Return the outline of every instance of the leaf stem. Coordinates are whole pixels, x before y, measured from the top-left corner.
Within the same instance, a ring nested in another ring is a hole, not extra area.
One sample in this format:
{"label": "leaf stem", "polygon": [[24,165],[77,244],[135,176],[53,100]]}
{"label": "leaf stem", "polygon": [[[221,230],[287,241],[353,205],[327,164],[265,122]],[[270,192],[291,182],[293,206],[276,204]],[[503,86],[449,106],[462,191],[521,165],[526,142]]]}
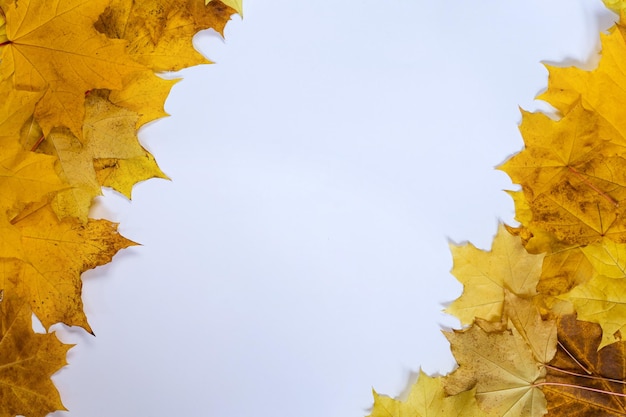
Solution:
{"label": "leaf stem", "polygon": [[541,382],[531,385],[535,387],[546,386],[556,386],[572,388],[590,391],[608,395],[621,397],[626,398],[626,394],[619,393],[615,392],[602,390],[600,389],[582,386],[571,384],[552,382]]}
{"label": "leaf stem", "polygon": [[619,207],[619,203],[614,199],[603,191],[601,190],[592,183],[579,172],[575,168],[568,166],[567,168],[587,185],[599,194],[608,201],[608,202],[616,207]]}
{"label": "leaf stem", "polygon": [[[561,342],[557,340],[557,342],[558,346],[562,348],[563,351],[582,369],[589,375],[593,373],[590,371],[579,362],[567,349]],[[557,369],[559,368],[554,368],[547,365],[546,366],[551,368],[552,369]]]}
{"label": "leaf stem", "polygon": [[43,141],[45,139],[44,135],[41,135],[41,136],[37,141],[31,148],[30,150],[33,152],[37,150],[37,149]]}
{"label": "leaf stem", "polygon": [[587,378],[597,380],[607,381],[624,385],[626,385],[626,381],[625,381],[597,376],[581,374],[574,372],[565,370],[555,367],[546,364],[545,367],[555,371],[578,377]]}

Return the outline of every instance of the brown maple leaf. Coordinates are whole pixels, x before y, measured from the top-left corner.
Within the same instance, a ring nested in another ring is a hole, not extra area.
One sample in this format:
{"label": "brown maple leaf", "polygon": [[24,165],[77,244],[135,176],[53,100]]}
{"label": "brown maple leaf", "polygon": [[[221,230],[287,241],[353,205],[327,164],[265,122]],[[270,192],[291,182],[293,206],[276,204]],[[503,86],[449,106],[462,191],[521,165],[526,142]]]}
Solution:
{"label": "brown maple leaf", "polygon": [[599,417],[622,416],[626,414],[626,386],[624,382],[626,378],[626,342],[617,342],[598,350],[602,332],[600,326],[596,324],[577,320],[575,315],[568,315],[560,318],[558,325],[558,334],[559,346],[556,355],[547,366],[546,384],[542,387],[548,401],[549,416],[565,416],[572,417],[595,416]]}

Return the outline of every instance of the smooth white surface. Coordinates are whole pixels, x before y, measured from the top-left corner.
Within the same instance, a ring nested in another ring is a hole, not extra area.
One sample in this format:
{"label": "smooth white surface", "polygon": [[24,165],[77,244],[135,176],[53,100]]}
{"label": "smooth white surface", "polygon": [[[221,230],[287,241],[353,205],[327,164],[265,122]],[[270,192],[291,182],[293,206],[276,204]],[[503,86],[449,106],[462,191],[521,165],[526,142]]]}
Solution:
{"label": "smooth white surface", "polygon": [[598,45],[598,31],[609,26],[613,16],[603,11],[600,0],[472,0],[434,1],[412,0],[313,2],[286,0],[245,0],[245,19],[234,18],[227,28],[225,42],[207,32],[198,37],[198,47],[218,64],[182,71],[185,80],[175,86],[165,108],[173,115],[142,130],[141,138],[173,181],[152,180],[136,187],[132,204],[108,191],[94,213],[121,222],[120,231],[144,246],[125,250],[108,265],[85,274],[84,301],[96,339],[79,330],[56,326],[63,341],[79,344],[68,354],[70,365],[54,377],[70,413],[58,412],[54,416],[127,417],[363,417],[372,403],[371,388],[395,397],[409,385],[421,365],[427,373],[448,372],[454,364],[440,329],[457,323],[441,312],[443,305],[460,295],[461,287],[449,273],[451,262],[447,241],[469,241],[488,249],[499,219],[512,223],[513,204],[502,190],[511,186],[507,176],[492,168],[521,148],[518,107],[535,108],[533,97],[547,85],[547,73],[539,61],[587,62]]}

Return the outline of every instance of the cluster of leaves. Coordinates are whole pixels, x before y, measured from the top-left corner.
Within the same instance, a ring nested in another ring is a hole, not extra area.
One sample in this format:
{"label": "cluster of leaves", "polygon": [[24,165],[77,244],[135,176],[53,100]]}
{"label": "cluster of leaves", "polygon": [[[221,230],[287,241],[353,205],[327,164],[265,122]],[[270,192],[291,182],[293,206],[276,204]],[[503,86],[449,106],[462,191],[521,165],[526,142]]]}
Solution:
{"label": "cluster of leaves", "polygon": [[138,143],[137,132],[142,125],[166,115],[162,106],[175,80],[163,79],[156,74],[209,62],[193,48],[192,38],[198,31],[211,28],[220,33],[232,14],[241,12],[240,0],[56,0],[0,0],[0,135],[0,322],[0,417],[40,417],[57,410],[65,410],[50,376],[63,366],[69,345],[62,344],[53,333],[38,334],[33,332],[31,318],[34,313],[46,329],[58,322],[92,331],[84,314],[81,298],[81,272],[109,262],[117,251],[135,244],[117,233],[117,225],[106,220],[91,219],[88,215],[94,198],[100,194],[102,187],[110,187],[130,198],[133,184],[151,178],[166,178],[151,155]]}
{"label": "cluster of leaves", "polygon": [[[452,273],[464,286],[463,294],[447,308],[447,312],[457,317],[465,328],[444,333],[459,367],[447,375],[433,378],[421,373],[405,402],[374,394],[375,402],[371,417],[480,416],[626,416],[626,116],[626,25],[619,23],[601,36],[602,56],[598,67],[591,72],[575,68],[549,67],[549,86],[539,97],[554,106],[559,114],[558,121],[541,112],[522,112],[521,132],[526,147],[499,167],[521,186],[521,191],[510,192],[515,203],[517,227],[501,225],[489,253],[469,244],[451,247],[454,263]],[[626,1],[606,1],[614,11],[623,11]]]}

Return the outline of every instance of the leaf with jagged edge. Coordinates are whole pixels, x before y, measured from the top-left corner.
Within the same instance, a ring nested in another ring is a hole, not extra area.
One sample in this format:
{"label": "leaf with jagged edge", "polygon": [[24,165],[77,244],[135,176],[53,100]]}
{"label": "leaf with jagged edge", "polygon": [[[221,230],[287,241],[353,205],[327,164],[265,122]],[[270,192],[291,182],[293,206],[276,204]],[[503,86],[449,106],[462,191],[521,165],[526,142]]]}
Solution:
{"label": "leaf with jagged edge", "polygon": [[127,82],[126,86],[119,90],[111,91],[108,97],[112,103],[133,111],[139,115],[136,125],[137,129],[147,123],[168,115],[164,108],[164,104],[169,94],[171,89],[180,79],[165,79],[155,75],[151,70],[135,73]]}
{"label": "leaf with jagged edge", "polygon": [[462,295],[447,308],[446,312],[455,316],[464,324],[471,324],[476,317],[491,321],[498,321],[501,317],[505,293],[505,288],[518,295],[531,296],[536,294],[536,286],[540,276],[544,255],[529,254],[523,246],[519,237],[511,235],[501,223],[499,227],[490,252],[478,249],[469,243],[461,246],[451,245],[453,260],[452,274],[463,284],[464,288]]}
{"label": "leaf with jagged edge", "polygon": [[176,71],[190,66],[211,63],[193,47],[192,39],[198,31],[210,28],[221,34],[230,18],[237,11],[218,1],[212,2],[205,6],[200,0],[146,0],[139,2],[131,0],[113,0],[96,24],[96,28],[108,36],[129,41],[127,51],[134,59],[155,71]]}
{"label": "leaf with jagged edge", "polygon": [[[535,228],[532,234],[526,226],[530,221],[532,214],[523,193],[519,192],[509,192],[514,201],[516,214],[515,218],[521,225],[517,227],[507,226],[507,230],[516,236],[520,236],[525,247],[530,253],[537,254],[544,253],[545,257],[543,262],[541,275],[536,288],[538,292],[547,297],[551,297],[566,293],[576,286],[588,280],[594,272],[594,268],[582,250],[582,246],[567,244],[558,240],[554,234]],[[558,302],[556,298],[552,298],[553,302]]]}
{"label": "leaf with jagged edge", "polygon": [[543,381],[545,370],[542,363],[536,359],[531,349],[525,340],[513,326],[508,330],[500,332],[488,332],[475,324],[464,330],[457,330],[443,333],[450,342],[452,352],[459,366],[458,368],[444,378],[444,387],[447,394],[454,395],[475,387],[479,407],[489,415],[512,417],[539,417],[545,414],[547,405],[543,393],[537,384]]}
{"label": "leaf with jagged edge", "polygon": [[79,326],[91,332],[83,310],[81,295],[82,288],[81,273],[109,262],[119,250],[136,244],[117,233],[117,224],[104,220],[89,219],[85,224],[74,218],[59,220],[49,204],[24,211],[12,220],[12,225],[18,235],[20,247],[20,255],[9,258],[0,257],[0,288],[6,287],[6,282],[13,281],[17,275],[16,286],[30,304],[34,312],[47,329],[54,323],[61,322],[71,326]]}
{"label": "leaf with jagged edge", "polygon": [[569,292],[558,297],[572,303],[578,315],[579,319],[599,324],[603,330],[601,342],[599,348],[603,347],[614,342],[622,340],[622,333],[626,334],[626,278],[613,278],[599,275],[574,288]]}
{"label": "leaf with jagged edge", "polygon": [[626,378],[626,342],[617,342],[599,349],[602,331],[597,324],[577,320],[575,315],[568,315],[560,318],[558,325],[558,337],[559,341],[557,353],[547,366],[546,382],[541,386],[547,399],[548,409],[548,417],[584,417],[588,416],[603,417],[623,416],[626,412],[626,386],[623,382]]}
{"label": "leaf with jagged edge", "polygon": [[5,287],[0,290],[0,397],[2,401],[0,407],[0,417],[13,417],[17,415],[24,415],[28,417],[43,417],[56,410],[66,410],[62,403],[58,392],[50,378],[53,374],[66,365],[66,353],[73,346],[61,343],[53,333],[37,334],[32,329],[32,313],[28,303],[10,288]]}
{"label": "leaf with jagged edge", "polygon": [[102,92],[95,90],[85,100],[86,110],[82,138],[78,138],[67,129],[54,129],[39,146],[39,150],[58,157],[57,168],[61,176],[71,185],[70,189],[60,192],[56,197],[53,203],[56,213],[62,217],[72,216],[86,222],[92,199],[101,194],[101,186],[108,186],[122,193],[130,199],[133,184],[152,178],[167,178],[157,165],[153,157],[138,142],[136,128],[138,116],[135,112],[115,105],[106,99],[106,91]]}
{"label": "leaf with jagged edge", "polygon": [[46,2],[32,0],[21,0],[17,2],[9,2],[3,9],[6,19],[7,42],[0,46],[0,77],[11,79],[16,90],[43,91],[43,97],[39,100],[35,109],[35,117],[46,135],[55,127],[65,126],[78,136],[82,134],[81,129],[84,113],[84,97],[86,92],[95,88],[118,89],[123,87],[123,81],[135,72],[145,68],[130,58],[126,51],[126,42],[108,38],[94,29],[94,23],[109,1],[99,0],[54,0]]}
{"label": "leaf with jagged edge", "polygon": [[600,240],[605,236],[619,242],[626,242],[626,208],[618,202],[626,199],[626,147],[620,135],[609,122],[595,112],[584,109],[579,101],[557,122],[542,113],[523,113],[523,120],[520,128],[526,147],[499,167],[509,175],[514,182],[521,185],[531,213],[530,221],[524,225],[533,234],[538,230],[551,232],[562,242],[572,245],[585,245]]}
{"label": "leaf with jagged edge", "polygon": [[462,392],[453,396],[447,396],[444,391],[441,377],[430,377],[420,370],[418,379],[413,385],[406,401],[401,401],[380,395],[374,391],[374,404],[371,414],[367,417],[479,417],[485,415],[477,405],[474,389]]}

